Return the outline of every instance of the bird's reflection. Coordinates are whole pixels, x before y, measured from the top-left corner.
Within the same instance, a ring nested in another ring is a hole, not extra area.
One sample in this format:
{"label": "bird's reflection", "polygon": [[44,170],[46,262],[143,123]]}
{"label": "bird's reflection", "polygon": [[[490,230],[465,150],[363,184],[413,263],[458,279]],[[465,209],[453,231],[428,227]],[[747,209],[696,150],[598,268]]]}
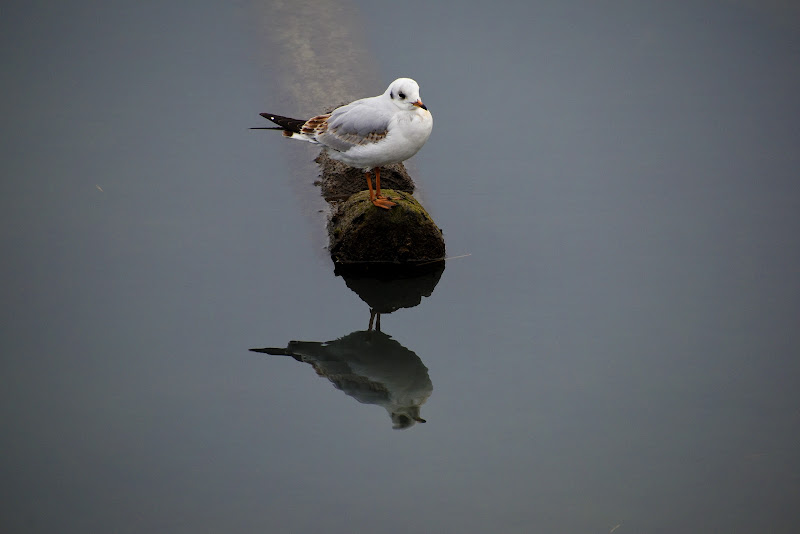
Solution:
{"label": "bird's reflection", "polygon": [[319,376],[327,378],[335,387],[362,403],[379,405],[385,408],[391,417],[393,428],[399,429],[408,428],[419,422],[426,422],[420,415],[420,408],[432,393],[433,386],[428,374],[428,370],[417,355],[384,333],[372,330],[354,332],[334,341],[324,342],[291,341],[285,349],[277,348],[250,349],[254,351],[274,355],[292,356],[295,360],[310,364]]}
{"label": "bird's reflection", "polygon": [[381,314],[388,314],[401,308],[410,308],[419,304],[423,296],[430,296],[444,271],[444,261],[410,272],[404,272],[370,269],[337,269],[336,274],[342,276],[348,286],[370,307],[368,330],[354,332],[332,341],[323,342],[305,341],[291,341],[286,348],[257,348],[250,351],[274,355],[290,356],[298,361],[310,364],[319,376],[327,378],[335,387],[361,403],[380,405],[388,411],[394,429],[404,429],[426,421],[420,415],[421,407],[431,395],[433,388],[427,368],[415,353],[381,331]]}

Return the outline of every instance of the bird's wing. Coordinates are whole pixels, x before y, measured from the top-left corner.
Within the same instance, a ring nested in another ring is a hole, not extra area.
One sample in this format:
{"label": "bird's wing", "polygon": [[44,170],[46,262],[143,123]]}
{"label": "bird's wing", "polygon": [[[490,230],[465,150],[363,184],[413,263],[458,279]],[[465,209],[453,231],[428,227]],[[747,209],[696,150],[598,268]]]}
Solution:
{"label": "bird's wing", "polygon": [[354,147],[372,144],[380,141],[387,136],[391,117],[391,113],[374,104],[373,99],[363,99],[336,109],[330,114],[313,118],[308,121],[307,125],[317,119],[322,119],[313,125],[316,139],[321,143],[342,153]]}

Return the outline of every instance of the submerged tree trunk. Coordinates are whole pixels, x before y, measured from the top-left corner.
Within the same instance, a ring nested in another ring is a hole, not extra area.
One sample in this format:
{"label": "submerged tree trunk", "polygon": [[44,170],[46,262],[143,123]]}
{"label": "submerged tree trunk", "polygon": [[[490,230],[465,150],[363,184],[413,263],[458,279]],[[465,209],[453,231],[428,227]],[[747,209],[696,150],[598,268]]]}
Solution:
{"label": "submerged tree trunk", "polygon": [[383,189],[384,196],[390,197],[397,205],[389,210],[378,208],[371,203],[368,191],[362,191],[353,195],[345,202],[336,205],[328,224],[329,238],[329,251],[335,264],[374,263],[401,264],[411,266],[440,261],[445,258],[445,244],[441,231],[418,201],[406,192]]}
{"label": "submerged tree trunk", "polygon": [[414,183],[402,163],[382,168],[381,181],[383,195],[391,198],[397,205],[388,210],[374,206],[370,201],[363,172],[333,160],[323,151],[315,161],[320,165],[322,194],[332,206],[332,212],[328,222],[329,250],[336,267],[378,265],[413,268],[419,266],[443,261],[445,256],[445,245],[442,232],[419,202],[413,197]]}

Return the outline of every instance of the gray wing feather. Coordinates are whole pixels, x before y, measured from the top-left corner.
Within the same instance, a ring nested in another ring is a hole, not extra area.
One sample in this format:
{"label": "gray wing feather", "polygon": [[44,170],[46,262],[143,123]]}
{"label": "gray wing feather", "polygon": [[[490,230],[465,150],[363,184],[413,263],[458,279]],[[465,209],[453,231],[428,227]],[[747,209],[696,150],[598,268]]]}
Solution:
{"label": "gray wing feather", "polygon": [[338,151],[345,151],[356,146],[370,144],[380,141],[387,135],[388,128],[391,117],[390,113],[379,110],[374,107],[358,102],[337,109],[333,111],[327,121],[327,127],[324,132],[317,133],[317,139],[322,143]]}

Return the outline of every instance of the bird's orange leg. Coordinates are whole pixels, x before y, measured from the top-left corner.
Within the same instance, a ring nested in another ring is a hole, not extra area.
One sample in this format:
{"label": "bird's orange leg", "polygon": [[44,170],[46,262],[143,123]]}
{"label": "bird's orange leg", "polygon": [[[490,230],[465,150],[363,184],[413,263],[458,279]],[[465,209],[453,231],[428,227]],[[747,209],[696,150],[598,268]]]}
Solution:
{"label": "bird's orange leg", "polygon": [[375,198],[375,194],[373,190],[371,177],[369,172],[365,172],[365,177],[367,182],[370,195],[370,199],[374,204]]}
{"label": "bird's orange leg", "polygon": [[380,168],[376,167],[374,170],[376,178],[376,197],[373,201],[373,205],[374,204],[385,209],[390,209],[391,207],[396,205],[396,203],[392,202],[386,198],[381,195],[380,184]]}
{"label": "bird's orange leg", "polygon": [[[376,195],[373,189],[371,177],[369,172],[365,172],[365,175],[367,182],[370,195],[370,201],[376,206],[385,209],[392,209],[390,208],[396,204]],[[376,189],[379,184],[379,172],[377,168],[375,169],[376,177]]]}

